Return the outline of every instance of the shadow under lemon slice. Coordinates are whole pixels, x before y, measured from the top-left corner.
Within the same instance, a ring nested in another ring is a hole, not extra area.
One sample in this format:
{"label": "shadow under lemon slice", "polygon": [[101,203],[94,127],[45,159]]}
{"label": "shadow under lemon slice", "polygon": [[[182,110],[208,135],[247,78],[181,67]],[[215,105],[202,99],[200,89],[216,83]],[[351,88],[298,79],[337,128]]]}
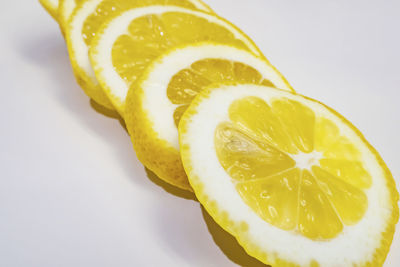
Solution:
{"label": "shadow under lemon slice", "polygon": [[240,245],[234,237],[219,226],[203,207],[201,207],[202,214],[205,222],[210,233],[213,239],[216,244],[227,257],[233,262],[243,267],[270,267],[272,266],[266,265],[254,258],[248,255],[244,249]]}

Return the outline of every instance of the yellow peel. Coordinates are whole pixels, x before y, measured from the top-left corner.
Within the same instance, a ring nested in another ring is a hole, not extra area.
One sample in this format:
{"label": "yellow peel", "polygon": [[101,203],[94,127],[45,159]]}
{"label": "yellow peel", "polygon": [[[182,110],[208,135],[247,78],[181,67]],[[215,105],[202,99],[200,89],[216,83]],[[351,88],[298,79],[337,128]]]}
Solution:
{"label": "yellow peel", "polygon": [[40,3],[47,12],[56,20],[58,20],[58,7],[59,1],[57,0],[39,0]]}

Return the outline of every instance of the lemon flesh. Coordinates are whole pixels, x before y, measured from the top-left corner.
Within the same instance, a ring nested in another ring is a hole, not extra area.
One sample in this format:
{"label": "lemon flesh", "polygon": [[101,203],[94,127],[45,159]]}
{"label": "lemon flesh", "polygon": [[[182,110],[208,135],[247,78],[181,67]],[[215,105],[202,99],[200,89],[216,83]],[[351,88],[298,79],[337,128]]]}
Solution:
{"label": "lemon flesh", "polygon": [[[101,25],[110,18],[116,16],[120,13],[127,10],[134,8],[143,7],[153,5],[174,5],[192,9],[198,9],[206,11],[210,11],[210,9],[199,1],[195,0],[101,0],[97,0],[98,3],[94,12],[87,17],[83,25],[82,34],[83,38],[88,46],[90,45],[92,39],[95,35]],[[91,1],[89,0],[79,0],[82,1]]]}
{"label": "lemon flesh", "polygon": [[262,85],[274,86],[272,82],[262,76],[261,73],[252,67],[245,64],[246,63],[232,61],[224,59],[204,59],[195,62],[188,68],[183,69],[173,76],[167,88],[167,95],[171,103],[179,105],[174,112],[174,117],[175,125],[178,126],[181,117],[194,97],[203,89],[215,83],[225,83],[229,82],[257,84]]}
{"label": "lemon flesh", "polygon": [[[239,193],[246,203],[265,220],[274,225],[285,230],[293,230],[309,238],[322,240],[332,238],[342,232],[343,225],[355,225],[363,216],[369,204],[363,190],[369,188],[372,179],[360,163],[360,153],[345,136],[341,136],[337,128],[330,120],[320,118],[309,108],[299,102],[287,99],[274,100],[270,105],[258,97],[248,97],[232,103],[229,109],[230,124],[221,123],[216,130],[215,137],[216,150],[221,164],[233,179]],[[336,134],[327,139],[326,129]]]}

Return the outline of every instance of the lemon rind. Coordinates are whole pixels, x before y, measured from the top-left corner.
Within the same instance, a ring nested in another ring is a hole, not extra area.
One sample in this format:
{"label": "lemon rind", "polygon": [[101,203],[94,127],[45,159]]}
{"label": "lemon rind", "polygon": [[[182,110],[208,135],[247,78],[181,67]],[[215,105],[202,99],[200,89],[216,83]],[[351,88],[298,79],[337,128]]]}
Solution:
{"label": "lemon rind", "polygon": [[186,8],[174,6],[168,6],[154,5],[146,7],[133,9],[125,11],[116,17],[112,18],[103,24],[92,41],[89,51],[89,55],[95,74],[103,89],[119,113],[123,116],[125,108],[125,99],[129,89],[126,83],[118,74],[115,70],[112,63],[112,50],[114,42],[118,37],[126,32],[128,27],[132,20],[149,14],[160,14],[170,12],[181,12],[194,15],[208,19],[208,20],[222,24],[243,41],[253,53],[259,56],[263,56],[261,52],[251,39],[235,26],[226,20],[213,14],[210,14],[202,11],[192,10]]}
{"label": "lemon rind", "polygon": [[127,119],[133,127],[128,127],[128,131],[131,136],[132,143],[137,156],[141,163],[152,171],[161,179],[179,188],[189,191],[193,191],[186,176],[181,160],[179,151],[163,139],[158,139],[155,141],[153,137],[158,135],[153,128],[153,126],[146,113],[142,105],[143,91],[137,93],[137,97],[132,97],[129,101],[129,105],[133,105],[136,107],[134,112],[130,113],[129,114]]}
{"label": "lemon rind", "polygon": [[58,0],[39,0],[40,3],[47,12],[57,21],[58,21]]}
{"label": "lemon rind", "polygon": [[86,94],[88,96],[101,105],[111,110],[115,110],[111,102],[103,91],[100,84],[98,82],[95,75],[88,56],[89,49],[81,37],[83,24],[88,15],[92,13],[101,1],[102,0],[91,0],[80,3],[73,12],[65,30],[66,30],[66,41],[69,53],[69,56],[76,80]]}
{"label": "lemon rind", "polygon": [[58,18],[58,20],[61,28],[63,32],[66,32],[66,30],[69,20],[71,17],[77,5],[75,1],[76,0],[59,0],[58,13],[59,20]]}
{"label": "lemon rind", "polygon": [[[179,127],[181,150],[181,154],[185,170],[188,175],[190,183],[198,199],[209,213],[220,226],[236,237],[238,241],[249,254],[263,262],[275,266],[320,266],[317,260],[311,259],[306,263],[300,263],[295,260],[289,260],[276,254],[276,251],[267,251],[249,235],[249,225],[245,222],[236,220],[230,216],[226,210],[219,205],[215,199],[207,194],[205,185],[194,170],[190,145],[186,139],[188,132],[188,128],[194,116],[197,114],[200,103],[205,99],[207,99],[216,88],[210,88],[201,92],[193,101],[189,108],[182,117]],[[398,202],[399,196],[392,175],[376,150],[367,142],[362,134],[349,122],[334,110],[329,108],[317,101],[304,97],[306,99],[322,106],[345,125],[351,131],[355,134],[371,153],[382,172],[384,178],[385,188],[387,191],[386,208],[390,210],[390,214],[386,216],[385,227],[378,234],[381,238],[374,243],[377,244],[371,253],[367,255],[361,261],[350,263],[359,266],[381,266],[383,263],[389,250],[394,233],[395,225],[399,217]],[[329,265],[335,266],[342,265],[336,262]],[[308,251],[302,248],[303,252],[307,253]],[[289,96],[292,93],[284,93]],[[326,264],[322,264],[321,266],[329,266]],[[270,237],[266,236],[263,238],[267,239]],[[227,190],[222,188],[219,190]],[[293,244],[289,242],[287,245]]]}

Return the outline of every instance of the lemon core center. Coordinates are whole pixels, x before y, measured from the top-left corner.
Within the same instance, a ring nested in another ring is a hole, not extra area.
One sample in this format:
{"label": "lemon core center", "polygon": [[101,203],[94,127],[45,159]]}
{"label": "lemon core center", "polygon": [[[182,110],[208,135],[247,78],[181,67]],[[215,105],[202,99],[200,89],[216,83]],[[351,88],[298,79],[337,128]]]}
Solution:
{"label": "lemon core center", "polygon": [[323,158],[323,154],[321,152],[313,151],[314,152],[306,153],[300,152],[300,153],[293,155],[291,155],[291,156],[296,163],[296,166],[301,169],[305,169],[311,171],[313,166],[319,166],[319,160]]}

